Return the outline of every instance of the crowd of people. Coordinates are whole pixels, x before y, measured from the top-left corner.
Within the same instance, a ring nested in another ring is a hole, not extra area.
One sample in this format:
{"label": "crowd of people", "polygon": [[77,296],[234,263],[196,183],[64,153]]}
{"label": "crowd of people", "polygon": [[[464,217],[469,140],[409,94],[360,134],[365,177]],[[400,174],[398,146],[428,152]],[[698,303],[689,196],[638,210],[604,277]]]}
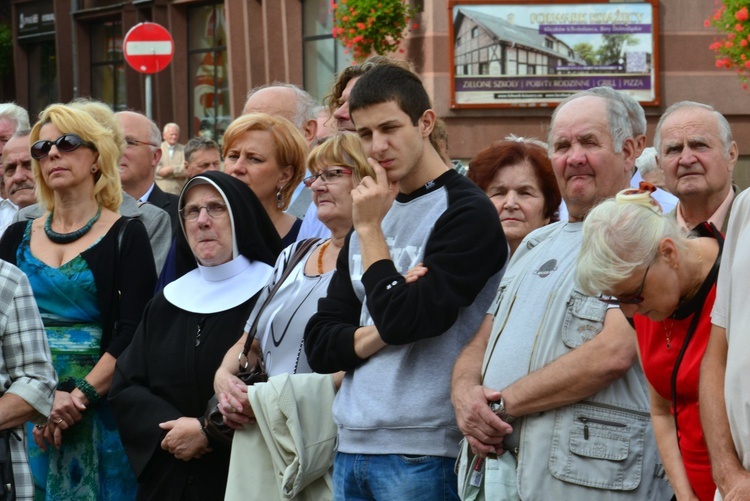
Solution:
{"label": "crowd of people", "polygon": [[[724,500],[750,499],[750,394],[741,380],[749,362],[743,345],[747,319],[743,244],[749,240],[750,201],[731,181],[739,153],[727,119],[709,105],[686,101],[672,104],[661,117],[648,148],[645,112],[633,97],[605,86],[571,94],[553,111],[546,140],[509,135],[478,151],[467,167],[449,157],[447,126],[436,114],[421,79],[408,63],[377,56],[341,71],[322,107],[298,86],[277,82],[251,90],[242,113],[227,128],[221,144],[199,136],[182,145],[177,123],[160,128],[145,115],[85,99],[49,105],[33,124],[22,107],[0,103],[0,355],[0,486],[18,499],[299,500],[572,499]],[[262,372],[261,381],[248,386],[242,375],[250,366]],[[224,428],[208,418],[215,404]]]}

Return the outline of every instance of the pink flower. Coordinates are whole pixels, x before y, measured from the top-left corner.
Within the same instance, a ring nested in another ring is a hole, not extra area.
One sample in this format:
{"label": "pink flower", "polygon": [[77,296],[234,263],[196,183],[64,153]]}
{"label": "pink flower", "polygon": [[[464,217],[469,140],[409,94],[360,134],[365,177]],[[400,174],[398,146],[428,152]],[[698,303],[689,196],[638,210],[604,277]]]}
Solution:
{"label": "pink flower", "polygon": [[[707,18],[705,21],[704,19],[704,27],[708,28],[709,26],[710,28],[710,22]],[[332,3],[332,4],[334,7],[332,8],[335,8],[335,4]]]}
{"label": "pink flower", "polygon": [[359,22],[357,23],[356,24],[357,28],[361,29],[359,30],[364,30],[366,27],[365,23]]}
{"label": "pink flower", "polygon": [[750,61],[745,61],[744,66],[746,67],[744,68],[750,69]]}
{"label": "pink flower", "polygon": [[750,14],[747,7],[743,7],[735,13],[735,17],[738,21],[742,22],[747,20],[750,16]]}
{"label": "pink flower", "polygon": [[741,24],[737,23],[734,28],[735,30],[735,31],[739,32],[743,31],[744,27]]}

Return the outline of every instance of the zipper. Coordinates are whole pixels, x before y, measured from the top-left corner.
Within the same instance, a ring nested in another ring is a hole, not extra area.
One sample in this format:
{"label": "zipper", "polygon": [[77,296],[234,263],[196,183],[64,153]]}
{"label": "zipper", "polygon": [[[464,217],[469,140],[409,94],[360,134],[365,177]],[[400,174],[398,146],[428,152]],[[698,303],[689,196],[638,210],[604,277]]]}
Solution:
{"label": "zipper", "polygon": [[502,325],[498,332],[497,336],[495,336],[495,341],[489,354],[489,356],[484,357],[487,362],[483,367],[482,372],[482,380],[483,382],[485,377],[488,369],[488,363],[492,358],[494,351],[499,340],[501,334],[505,328],[509,319],[510,314],[514,305],[517,295],[514,295],[511,301],[511,303],[505,314],[505,317]]}
{"label": "zipper", "polygon": [[612,421],[605,420],[583,416],[578,416],[578,420],[584,424],[584,439],[587,440],[589,439],[589,430],[588,425],[589,423],[596,424],[613,427],[624,428],[626,427],[626,424]]}

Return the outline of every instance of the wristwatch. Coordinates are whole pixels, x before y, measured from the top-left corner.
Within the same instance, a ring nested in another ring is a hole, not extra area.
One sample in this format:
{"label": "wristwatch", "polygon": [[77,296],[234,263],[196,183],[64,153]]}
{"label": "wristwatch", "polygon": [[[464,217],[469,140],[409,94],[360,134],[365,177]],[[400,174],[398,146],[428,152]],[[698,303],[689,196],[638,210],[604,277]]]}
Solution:
{"label": "wristwatch", "polygon": [[509,414],[506,411],[503,396],[498,400],[490,403],[490,409],[499,417],[505,422],[509,424],[513,423],[516,419],[516,417]]}

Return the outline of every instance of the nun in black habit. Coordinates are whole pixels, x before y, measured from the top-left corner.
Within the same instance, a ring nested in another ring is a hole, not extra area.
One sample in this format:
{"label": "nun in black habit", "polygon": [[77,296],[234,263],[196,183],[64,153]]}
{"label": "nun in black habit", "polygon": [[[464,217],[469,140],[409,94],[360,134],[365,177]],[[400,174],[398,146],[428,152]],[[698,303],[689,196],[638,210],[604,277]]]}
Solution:
{"label": "nun in black habit", "polygon": [[109,398],[126,452],[139,482],[139,499],[177,500],[182,499],[208,500],[224,498],[230,449],[209,443],[200,425],[208,400],[213,394],[213,377],[225,353],[238,339],[260,291],[270,276],[281,245],[278,234],[258,199],[244,183],[221,172],[207,172],[191,179],[183,189],[179,202],[182,229],[199,264],[197,268],[171,283],[149,303],[130,346],[118,359]]}

